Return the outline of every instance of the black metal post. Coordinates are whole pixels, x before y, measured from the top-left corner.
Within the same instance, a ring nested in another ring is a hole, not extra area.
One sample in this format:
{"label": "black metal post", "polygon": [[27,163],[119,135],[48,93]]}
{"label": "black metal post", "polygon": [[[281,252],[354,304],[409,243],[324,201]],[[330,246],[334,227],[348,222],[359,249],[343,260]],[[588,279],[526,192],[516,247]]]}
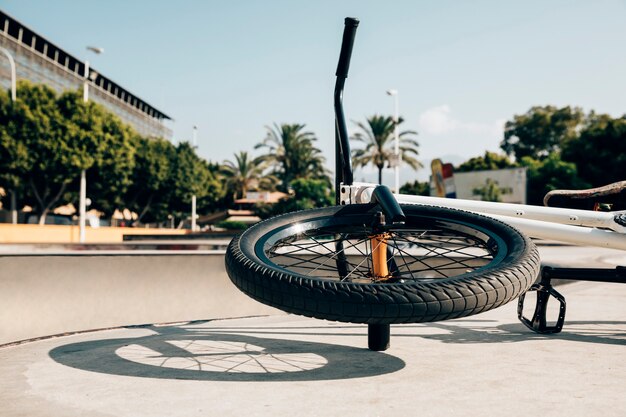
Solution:
{"label": "black metal post", "polygon": [[390,346],[390,324],[368,324],[368,348],[373,351],[382,351],[387,350]]}
{"label": "black metal post", "polygon": [[339,60],[336,75],[336,81],[334,93],[334,102],[336,134],[335,161],[335,178],[336,204],[340,204],[340,184],[352,185],[353,180],[353,176],[349,142],[342,102],[345,79],[347,78],[354,41],[359,21],[353,18],[346,18]]}

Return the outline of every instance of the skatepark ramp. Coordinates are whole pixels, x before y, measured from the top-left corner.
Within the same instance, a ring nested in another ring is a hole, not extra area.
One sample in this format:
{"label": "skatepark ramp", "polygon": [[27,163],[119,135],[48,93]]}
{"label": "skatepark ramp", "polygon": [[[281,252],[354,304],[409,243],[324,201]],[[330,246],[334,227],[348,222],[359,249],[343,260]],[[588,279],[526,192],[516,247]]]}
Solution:
{"label": "skatepark ramp", "polygon": [[231,283],[225,271],[223,250],[199,254],[177,254],[173,252],[165,254],[104,254],[21,255],[0,256],[0,345],[35,338],[65,333],[122,326],[247,316],[279,313],[279,311],[263,305],[242,294]]}

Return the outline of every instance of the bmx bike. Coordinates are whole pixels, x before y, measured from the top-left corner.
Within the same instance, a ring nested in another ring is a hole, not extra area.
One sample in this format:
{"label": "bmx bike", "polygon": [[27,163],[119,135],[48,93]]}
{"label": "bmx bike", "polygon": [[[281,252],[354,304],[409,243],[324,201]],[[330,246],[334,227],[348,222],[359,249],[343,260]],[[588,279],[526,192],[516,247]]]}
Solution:
{"label": "bmx bike", "polygon": [[[626,269],[568,268],[544,268],[538,281],[541,260],[531,237],[626,250],[626,211],[601,212],[559,207],[545,207],[393,194],[386,186],[354,182],[350,154],[350,147],[342,102],[358,20],[346,17],[334,94],[336,137],[335,178],[336,206],[302,211],[277,216],[256,224],[231,241],[226,254],[226,270],[233,283],[250,297],[287,312],[317,318],[368,325],[368,347],[372,350],[387,350],[390,340],[390,324],[438,321],[468,316],[495,308],[519,297],[518,317],[528,327],[538,333],[555,333],[562,329],[565,316],[565,299],[550,285],[553,278],[618,282],[626,282]],[[537,292],[535,309],[531,319],[523,316],[525,293],[529,290]],[[555,324],[548,325],[546,314],[550,296],[559,301],[558,318]]]}

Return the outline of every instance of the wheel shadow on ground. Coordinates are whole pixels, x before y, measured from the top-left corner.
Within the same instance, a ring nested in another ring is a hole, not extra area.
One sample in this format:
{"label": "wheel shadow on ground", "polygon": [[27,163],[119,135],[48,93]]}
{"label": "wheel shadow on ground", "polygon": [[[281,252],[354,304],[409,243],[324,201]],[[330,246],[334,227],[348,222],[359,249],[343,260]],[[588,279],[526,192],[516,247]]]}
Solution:
{"label": "wheel shadow on ground", "polygon": [[472,322],[460,322],[441,322],[431,323],[427,325],[439,331],[434,334],[419,334],[415,335],[405,334],[399,334],[398,337],[419,337],[431,340],[436,340],[445,343],[461,344],[466,343],[515,343],[540,340],[545,341],[567,341],[614,345],[626,345],[626,321],[574,321],[566,322],[562,332],[554,334],[538,334],[533,332],[520,323],[513,323],[503,324],[490,328],[483,325],[477,326],[472,326]]}
{"label": "wheel shadow on ground", "polygon": [[[208,381],[301,381],[349,379],[374,376],[396,372],[404,368],[406,364],[403,360],[388,354],[355,347],[279,338],[272,332],[260,337],[250,335],[245,329],[238,333],[232,328],[226,332],[216,329],[189,330],[181,326],[154,327],[145,326],[156,333],[149,336],[88,341],[66,344],[50,350],[49,356],[58,363],[78,369],[107,374],[151,378]],[[292,335],[304,334],[295,330]]]}
{"label": "wheel shadow on ground", "polygon": [[[394,338],[420,338],[456,344],[469,343],[515,343],[539,340],[561,340],[590,343],[617,345],[626,345],[626,321],[566,321],[562,332],[554,334],[541,334],[535,333],[520,323],[508,323],[498,325],[499,321],[488,319],[466,319],[412,324],[400,324],[391,326],[391,340],[392,346]],[[320,337],[367,337],[367,325],[342,323],[337,325],[297,327],[277,326],[267,326],[232,328],[227,327],[221,328],[219,332],[244,332],[248,335],[261,335],[270,333],[274,335],[309,335],[313,334]]]}

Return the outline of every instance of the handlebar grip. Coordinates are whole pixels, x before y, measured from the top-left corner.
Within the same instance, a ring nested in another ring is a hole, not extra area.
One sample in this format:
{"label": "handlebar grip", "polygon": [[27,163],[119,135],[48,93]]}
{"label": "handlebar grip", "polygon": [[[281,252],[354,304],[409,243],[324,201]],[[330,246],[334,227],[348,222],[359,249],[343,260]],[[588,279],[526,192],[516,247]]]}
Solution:
{"label": "handlebar grip", "polygon": [[345,19],[345,24],[341,49],[336,75],[338,77],[347,78],[351,56],[357,28],[359,24],[359,19],[349,17]]}

